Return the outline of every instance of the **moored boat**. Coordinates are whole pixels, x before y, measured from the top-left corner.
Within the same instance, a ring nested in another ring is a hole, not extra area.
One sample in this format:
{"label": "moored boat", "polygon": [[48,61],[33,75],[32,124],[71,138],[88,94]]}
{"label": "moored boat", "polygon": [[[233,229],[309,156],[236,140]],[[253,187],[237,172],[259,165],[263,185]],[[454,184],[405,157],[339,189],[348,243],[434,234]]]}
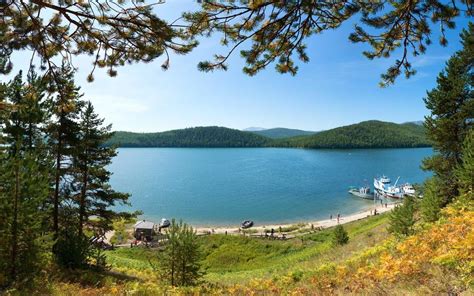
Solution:
{"label": "moored boat", "polygon": [[416,192],[414,188],[411,184],[407,183],[403,185],[402,186],[402,190],[405,196],[410,196],[414,197],[416,194]]}
{"label": "moored boat", "polygon": [[254,222],[250,220],[245,220],[247,221],[242,222],[241,227],[243,229],[247,229],[253,226]]}
{"label": "moored boat", "polygon": [[370,188],[367,186],[365,186],[363,187],[358,188],[354,187],[350,187],[349,191],[348,192],[353,195],[366,199],[373,199],[374,195],[370,192]]}
{"label": "moored boat", "polygon": [[389,178],[384,175],[382,177],[378,178],[374,178],[374,186],[375,190],[383,191],[384,187],[391,183],[391,182],[390,178]]}
{"label": "moored boat", "polygon": [[403,189],[398,186],[397,185],[398,181],[400,177],[397,178],[397,180],[394,185],[390,185],[391,181],[388,177],[384,176],[382,176],[382,177],[374,179],[374,186],[377,192],[381,194],[385,197],[395,198],[399,199],[403,198],[404,194]]}

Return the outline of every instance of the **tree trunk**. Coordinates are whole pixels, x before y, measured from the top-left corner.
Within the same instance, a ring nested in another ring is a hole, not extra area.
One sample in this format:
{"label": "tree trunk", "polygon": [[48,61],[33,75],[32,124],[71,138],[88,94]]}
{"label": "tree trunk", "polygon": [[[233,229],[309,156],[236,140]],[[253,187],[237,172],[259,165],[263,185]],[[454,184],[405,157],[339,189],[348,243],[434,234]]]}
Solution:
{"label": "tree trunk", "polygon": [[79,227],[78,232],[82,237],[83,231],[83,226],[86,214],[85,211],[86,194],[87,190],[88,182],[87,184],[88,175],[87,158],[87,154],[86,152],[85,166],[84,173],[83,171],[83,176],[81,192],[80,198],[79,219]]}
{"label": "tree trunk", "polygon": [[61,153],[60,153],[62,146],[62,138],[60,133],[58,140],[58,144],[56,154],[56,162],[55,183],[55,187],[53,199],[53,225],[54,239],[57,239],[59,235],[59,186],[60,180],[61,158]]}
{"label": "tree trunk", "polygon": [[16,271],[18,248],[18,207],[20,191],[20,186],[19,165],[18,160],[16,160],[15,171],[15,185],[13,205],[13,210],[12,233],[12,240],[11,257],[10,276],[13,282],[16,280],[17,269]]}

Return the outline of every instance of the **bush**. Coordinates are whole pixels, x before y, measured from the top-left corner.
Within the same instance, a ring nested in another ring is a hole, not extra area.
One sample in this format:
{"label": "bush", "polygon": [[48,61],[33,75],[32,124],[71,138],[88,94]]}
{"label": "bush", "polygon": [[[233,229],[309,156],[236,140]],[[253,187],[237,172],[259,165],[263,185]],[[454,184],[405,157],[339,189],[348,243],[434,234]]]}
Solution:
{"label": "bush", "polygon": [[75,231],[70,229],[66,229],[60,233],[60,235],[54,246],[54,252],[56,260],[58,264],[64,267],[71,268],[81,268],[87,266],[88,263],[88,259],[91,254],[91,246],[88,240],[84,235],[80,235]]}
{"label": "bush", "polygon": [[415,214],[415,202],[413,197],[407,196],[402,204],[394,208],[390,215],[390,219],[389,224],[388,231],[398,236],[407,236],[413,234],[413,227],[415,223],[414,212]]}
{"label": "bush", "polygon": [[439,219],[442,207],[445,202],[444,198],[440,195],[439,184],[438,185],[439,180],[435,177],[434,177],[427,180],[425,184],[425,189],[423,198],[420,205],[420,209],[422,217],[425,222],[433,222]]}
{"label": "bush", "polygon": [[347,232],[343,227],[342,225],[337,225],[334,230],[333,234],[333,238],[332,242],[334,246],[341,245],[348,243],[349,239],[348,233]]}
{"label": "bush", "polygon": [[166,243],[165,250],[159,255],[160,269],[160,274],[171,286],[191,286],[196,284],[202,276],[200,261],[202,257],[196,234],[194,229],[181,221],[178,223],[173,219],[168,230],[168,240]]}

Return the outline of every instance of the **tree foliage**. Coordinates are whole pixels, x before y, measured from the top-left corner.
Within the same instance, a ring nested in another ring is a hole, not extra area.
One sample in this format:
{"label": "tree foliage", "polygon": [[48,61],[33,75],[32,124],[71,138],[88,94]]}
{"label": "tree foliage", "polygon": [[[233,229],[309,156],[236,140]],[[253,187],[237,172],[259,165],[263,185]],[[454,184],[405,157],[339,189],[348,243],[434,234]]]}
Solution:
{"label": "tree foliage", "polygon": [[32,64],[37,59],[41,68],[51,73],[60,68],[56,61],[65,61],[71,66],[74,55],[92,55],[93,66],[88,79],[93,80],[93,73],[97,67],[106,68],[110,76],[117,76],[117,67],[136,62],[149,62],[164,55],[163,68],[168,69],[170,61],[170,52],[186,54],[198,45],[197,36],[208,36],[216,32],[222,33],[222,44],[229,47],[227,54],[217,54],[214,61],[201,62],[198,67],[203,70],[226,69],[229,56],[239,47],[249,43],[250,48],[241,50],[241,54],[247,63],[243,71],[252,76],[274,62],[278,72],[295,74],[299,68],[294,61],[294,55],[303,62],[309,61],[305,43],[308,38],[339,27],[353,18],[358,18],[354,31],[348,38],[353,42],[367,43],[372,48],[364,53],[369,59],[389,57],[401,47],[401,54],[382,77],[382,85],[392,84],[402,72],[407,78],[415,73],[408,58],[424,53],[433,40],[432,27],[440,26],[440,44],[446,45],[445,29],[454,28],[456,21],[461,15],[472,16],[474,10],[470,0],[448,1],[411,1],[407,0],[391,1],[316,1],[298,0],[202,1],[202,10],[184,13],[181,19],[169,22],[157,16],[158,6],[166,1],[132,1],[126,0],[98,1],[85,1],[3,0],[0,4],[1,21],[0,26],[0,73],[9,73],[13,67],[11,57],[13,52],[26,49],[32,52]]}
{"label": "tree foliage", "polygon": [[196,284],[203,274],[200,269],[201,254],[196,234],[194,229],[181,221],[177,222],[173,219],[170,226],[167,231],[167,240],[165,250],[159,254],[159,258],[160,262],[159,271],[162,277],[172,286],[188,286]]}
{"label": "tree foliage", "polygon": [[268,138],[248,132],[244,132],[237,130],[220,127],[196,127],[157,133],[150,133],[144,134],[140,133],[120,132],[116,132],[107,145],[117,145],[121,147],[262,147],[271,141]]}
{"label": "tree foliage", "polygon": [[48,203],[49,185],[48,175],[51,163],[46,153],[40,132],[44,118],[40,106],[43,106],[43,89],[37,83],[36,77],[32,74],[28,77],[29,85],[23,84],[21,72],[9,84],[0,84],[0,101],[9,105],[9,112],[0,114],[0,137],[4,139],[0,152],[0,288],[15,282],[27,283],[41,267],[45,258],[44,254],[49,246],[47,219],[49,207]]}
{"label": "tree foliage", "polygon": [[[74,149],[73,161],[72,162],[74,168],[72,186],[73,192],[73,199],[78,208],[78,231],[81,235],[83,228],[94,229],[103,235],[108,230],[112,230],[112,222],[119,217],[125,218],[129,216],[125,213],[118,213],[111,208],[118,204],[127,204],[128,196],[130,195],[114,191],[109,184],[111,173],[107,168],[111,163],[113,157],[117,154],[114,148],[102,145],[112,136],[111,129],[111,125],[104,126],[104,120],[95,113],[93,106],[89,100],[80,111],[78,126],[78,142]],[[95,218],[92,220],[88,219],[91,217]]]}
{"label": "tree foliage", "polygon": [[415,221],[415,201],[413,197],[409,196],[404,199],[404,200],[402,205],[396,206],[390,214],[390,223],[388,231],[398,236],[408,236],[413,234]]}
{"label": "tree foliage", "polygon": [[455,175],[457,179],[459,185],[459,189],[462,194],[471,195],[471,198],[474,199],[474,144],[474,129],[470,129],[464,141],[463,148],[462,162],[458,166],[455,171]]}
{"label": "tree foliage", "polygon": [[426,139],[425,132],[423,127],[413,123],[399,124],[377,121],[367,121],[320,132],[316,134],[308,136],[298,137],[276,141],[276,145],[286,147],[315,148],[397,148],[420,147],[426,147],[430,146],[430,142]]}
{"label": "tree foliage", "polygon": [[[92,229],[101,235],[110,228],[111,219],[117,216],[131,216],[115,212],[112,208],[116,204],[127,203],[128,195],[114,191],[109,184],[110,173],[106,168],[115,154],[115,149],[103,147],[104,142],[110,137],[110,126],[103,126],[103,121],[94,113],[92,105],[84,103],[74,82],[72,69],[65,67],[55,73],[55,80],[48,75],[40,76],[30,70],[25,83],[21,72],[8,83],[0,83],[0,196],[0,288],[12,285],[21,285],[27,282],[54,257],[60,265],[73,268],[88,266],[92,261],[103,266],[103,255],[94,253],[89,238]],[[91,215],[95,217],[94,223],[88,220]]]}
{"label": "tree foliage", "polygon": [[436,177],[432,177],[425,182],[424,187],[424,193],[423,198],[420,203],[420,211],[424,221],[427,222],[433,222],[438,220],[440,216],[442,207],[446,204],[445,198],[442,194],[440,188],[440,180]]}
{"label": "tree foliage", "polygon": [[445,30],[454,28],[456,19],[462,14],[473,16],[473,7],[471,1],[410,1],[406,0],[394,1],[313,1],[299,0],[291,1],[269,0],[253,0],[249,1],[203,1],[202,11],[184,14],[185,19],[190,23],[189,30],[193,34],[209,35],[215,32],[222,33],[221,44],[231,47],[226,54],[216,54],[214,61],[201,62],[199,66],[201,70],[227,69],[227,59],[239,47],[249,43],[249,48],[241,50],[240,54],[245,60],[244,72],[250,75],[254,75],[274,62],[277,72],[296,74],[298,67],[293,60],[295,56],[302,62],[309,61],[305,43],[307,38],[339,27],[352,18],[359,17],[353,32],[348,38],[353,42],[361,42],[369,45],[371,50],[364,51],[364,55],[369,59],[390,57],[394,52],[401,48],[401,55],[382,77],[382,85],[392,84],[402,71],[407,78],[415,73],[409,60],[410,56],[415,56],[425,53],[426,49],[432,42],[432,25],[441,27],[439,44],[446,45]]}
{"label": "tree foliage", "polygon": [[426,106],[432,113],[426,117],[425,125],[428,137],[433,144],[435,154],[424,160],[423,165],[424,169],[432,171],[439,181],[439,194],[445,198],[447,203],[458,194],[458,183],[455,176],[455,168],[461,164],[463,152],[462,148],[463,142],[469,130],[473,128],[474,122],[474,24],[470,23],[467,29],[462,32],[461,36],[463,45],[463,49],[455,53],[448,61],[445,69],[439,74],[436,87],[427,93],[425,100]]}
{"label": "tree foliage", "polygon": [[112,138],[108,141],[106,145],[116,145],[120,147],[287,147],[310,148],[391,148],[414,147],[427,147],[431,145],[426,138],[423,127],[412,123],[399,124],[375,121],[369,121],[333,129],[310,135],[281,139],[273,139],[265,137],[258,132],[246,132],[220,127],[200,127],[157,133],[144,133],[116,132]]}
{"label": "tree foliage", "polygon": [[349,239],[348,233],[347,232],[343,227],[343,226],[339,224],[334,228],[332,242],[334,246],[343,245],[348,243]]}
{"label": "tree foliage", "polygon": [[21,0],[17,1],[5,0],[0,3],[0,12],[2,16],[0,26],[0,73],[9,73],[12,68],[11,55],[14,51],[28,49],[39,59],[39,64],[42,69],[55,72],[61,66],[54,63],[60,60],[66,61],[71,66],[72,56],[83,55],[93,55],[93,68],[88,80],[93,81],[93,72],[96,67],[108,68],[108,75],[116,76],[116,67],[135,62],[148,62],[165,54],[167,57],[162,66],[167,69],[169,62],[169,51],[183,54],[189,52],[197,43],[188,39],[184,31],[178,26],[169,23],[159,18],[152,9],[163,1],[150,2],[121,0],[117,1],[49,1],[37,0],[29,1]]}

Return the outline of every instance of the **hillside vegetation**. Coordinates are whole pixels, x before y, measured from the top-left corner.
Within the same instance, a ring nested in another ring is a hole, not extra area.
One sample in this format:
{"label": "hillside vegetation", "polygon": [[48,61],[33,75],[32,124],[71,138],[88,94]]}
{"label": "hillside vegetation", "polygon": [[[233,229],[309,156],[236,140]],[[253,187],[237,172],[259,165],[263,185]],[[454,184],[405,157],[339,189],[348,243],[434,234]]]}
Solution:
{"label": "hillside vegetation", "polygon": [[251,132],[259,135],[274,139],[291,138],[289,137],[302,136],[311,135],[317,133],[317,132],[301,130],[297,129],[279,128],[274,128],[270,129],[266,129],[262,130],[252,131]]}
{"label": "hillside vegetation", "polygon": [[192,287],[171,287],[162,283],[153,267],[157,257],[156,250],[137,248],[122,248],[105,253],[112,269],[107,275],[88,271],[75,273],[70,271],[63,277],[50,278],[33,292],[40,294],[67,295],[274,295],[469,295],[473,292],[473,274],[474,250],[472,244],[474,233],[473,202],[465,199],[443,210],[443,218],[434,224],[419,224],[415,234],[404,239],[398,239],[388,233],[389,215],[383,214],[344,225],[350,236],[348,245],[334,247],[331,242],[333,228],[319,231],[286,241],[276,241],[238,236],[212,235],[199,237],[203,255],[202,265],[207,270],[202,284]]}
{"label": "hillside vegetation", "polygon": [[378,121],[366,121],[360,123],[341,127],[321,132],[310,136],[296,137],[277,141],[276,145],[284,147],[315,148],[397,148],[420,147],[426,147],[430,146],[429,142],[426,137],[424,127],[413,123],[408,123],[400,124]]}
{"label": "hillside vegetation", "polygon": [[116,132],[114,136],[107,143],[107,145],[115,145],[121,147],[261,147],[267,145],[269,141],[268,138],[249,132],[245,132],[228,128],[212,126],[213,127],[198,127],[175,130],[157,133],[143,133],[121,132]]}
{"label": "hillside vegetation", "polygon": [[[106,144],[122,147],[284,147],[307,148],[391,148],[424,147],[430,146],[425,134],[424,127],[413,123],[400,124],[377,121],[367,121],[356,124],[341,127],[317,133],[297,130],[279,128],[261,131],[248,132],[222,127],[199,127],[175,130],[157,133],[145,133],[117,132]],[[285,136],[292,136],[299,133],[313,133],[309,135],[283,138]]]}

